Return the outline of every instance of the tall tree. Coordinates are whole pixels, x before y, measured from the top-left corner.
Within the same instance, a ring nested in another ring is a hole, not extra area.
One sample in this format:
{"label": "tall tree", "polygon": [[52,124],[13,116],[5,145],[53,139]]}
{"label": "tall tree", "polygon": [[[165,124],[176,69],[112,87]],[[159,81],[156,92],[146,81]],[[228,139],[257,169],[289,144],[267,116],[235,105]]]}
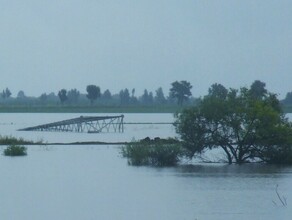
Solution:
{"label": "tall tree", "polygon": [[215,83],[216,84],[211,85],[211,87],[209,89],[209,95],[220,99],[226,99],[228,92],[228,91],[223,85]]}
{"label": "tall tree", "polygon": [[3,91],[1,95],[3,99],[9,98],[12,94],[10,90],[7,88],[4,90]]}
{"label": "tall tree", "polygon": [[177,115],[176,130],[180,135],[185,147],[188,151],[190,157],[203,152],[208,149],[221,148],[225,153],[229,163],[241,163],[255,161],[266,161],[272,163],[292,163],[292,124],[286,120],[280,110],[280,105],[274,94],[267,94],[263,99],[256,99],[250,95],[251,91],[246,88],[241,88],[240,91],[231,88],[227,95],[226,99],[212,95],[205,96],[197,106],[191,108],[185,109],[182,113]]}
{"label": "tall tree", "polygon": [[106,100],[110,100],[112,97],[112,95],[110,91],[108,90],[110,89],[106,89],[103,94],[102,97],[102,98]]}
{"label": "tall tree", "polygon": [[163,90],[161,87],[159,88],[155,91],[156,93],[155,97],[154,98],[155,102],[160,105],[163,104],[167,103],[166,102],[166,99],[163,92]]}
{"label": "tall tree", "polygon": [[141,99],[142,104],[146,105],[150,105],[153,104],[153,99],[154,101],[153,94],[152,92],[148,92],[148,91],[149,90],[145,89],[143,94],[140,99]]}
{"label": "tall tree", "polygon": [[120,91],[119,95],[120,99],[120,104],[123,105],[128,105],[130,102],[130,94],[128,89],[127,88],[125,89]]}
{"label": "tall tree", "polygon": [[98,86],[94,85],[88,85],[86,89],[87,93],[86,97],[90,100],[91,104],[92,105],[95,100],[101,96],[100,88]]}
{"label": "tall tree", "polygon": [[66,89],[62,89],[58,92],[58,96],[61,102],[61,104],[65,104],[63,103],[68,99],[67,94],[67,90]]}
{"label": "tall tree", "polygon": [[136,104],[138,103],[138,100],[136,96],[135,95],[135,91],[136,91],[134,87],[131,92],[130,103],[135,105]]}
{"label": "tall tree", "polygon": [[189,82],[185,81],[179,81],[181,82],[176,81],[171,84],[172,86],[170,90],[170,97],[177,99],[177,101],[178,105],[182,106],[184,101],[187,101],[192,94],[190,90],[191,90],[192,86]]}
{"label": "tall tree", "polygon": [[17,95],[17,98],[20,99],[24,99],[26,97],[24,91],[20,90]]}
{"label": "tall tree", "polygon": [[267,91],[265,87],[266,85],[265,83],[260,81],[261,80],[255,80],[252,84],[250,88],[250,93],[252,97],[256,99],[260,99],[264,98],[265,95],[267,95]]}

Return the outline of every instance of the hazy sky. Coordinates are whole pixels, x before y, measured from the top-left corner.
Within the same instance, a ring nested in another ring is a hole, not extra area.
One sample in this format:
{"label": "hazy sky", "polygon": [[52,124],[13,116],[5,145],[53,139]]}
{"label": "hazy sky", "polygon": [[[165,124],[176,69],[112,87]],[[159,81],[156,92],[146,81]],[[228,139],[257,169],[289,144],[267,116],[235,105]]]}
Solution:
{"label": "hazy sky", "polygon": [[88,84],[100,85],[102,91],[109,88],[114,94],[125,88],[136,88],[136,95],[142,94],[145,88],[154,92],[160,85],[168,95],[171,82],[177,80],[189,80],[193,86],[192,92],[195,97],[205,95],[210,85],[216,82],[228,87],[248,86],[256,79],[266,82],[268,90],[279,94],[282,99],[287,92],[292,90],[292,0],[285,0],[171,0],[121,0],[117,1],[103,0],[0,0],[0,90],[9,87],[15,97],[19,90],[23,90],[25,94],[37,96],[45,92],[56,92],[63,88],[67,89],[76,88],[85,94],[85,89]]}

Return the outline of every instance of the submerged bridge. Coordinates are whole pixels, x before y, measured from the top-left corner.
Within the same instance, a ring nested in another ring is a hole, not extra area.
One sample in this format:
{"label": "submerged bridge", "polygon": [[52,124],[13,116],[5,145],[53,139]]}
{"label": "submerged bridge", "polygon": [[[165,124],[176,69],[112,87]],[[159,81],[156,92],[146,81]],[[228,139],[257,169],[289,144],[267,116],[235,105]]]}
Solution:
{"label": "submerged bridge", "polygon": [[20,131],[51,131],[74,132],[79,132],[96,133],[105,132],[103,131],[110,132],[124,132],[124,120],[123,122],[124,115],[121,115],[117,116],[100,116],[96,117],[86,116],[80,116],[80,117],[67,120],[60,121],[52,123],[45,124],[32,127],[28,127],[23,129],[20,129]]}

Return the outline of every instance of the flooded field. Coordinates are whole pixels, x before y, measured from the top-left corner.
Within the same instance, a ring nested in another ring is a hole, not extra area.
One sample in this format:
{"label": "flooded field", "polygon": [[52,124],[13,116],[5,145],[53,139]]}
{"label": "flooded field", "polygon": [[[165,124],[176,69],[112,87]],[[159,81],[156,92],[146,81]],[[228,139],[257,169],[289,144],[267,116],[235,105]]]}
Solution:
{"label": "flooded field", "polygon": [[[17,158],[0,156],[0,218],[18,220],[28,219],[57,220],[101,219],[142,220],[178,220],[185,219],[192,220],[261,219],[265,220],[280,219],[292,219],[292,167],[284,167],[261,164],[238,165],[210,164],[181,165],[177,167],[169,168],[137,167],[128,166],[126,160],[120,156],[120,146],[88,145],[86,146],[28,146],[28,156]],[[11,135],[37,141],[41,139],[45,142],[104,141],[114,142],[151,137],[175,137],[175,129],[170,125],[125,125],[125,133],[111,133],[97,134],[75,133],[37,132],[18,131],[16,129],[77,117],[81,114],[1,114],[0,135]],[[172,122],[174,117],[170,114],[125,114],[125,122]],[[276,191],[277,185],[279,194],[287,198],[287,207],[283,206],[278,198]]]}

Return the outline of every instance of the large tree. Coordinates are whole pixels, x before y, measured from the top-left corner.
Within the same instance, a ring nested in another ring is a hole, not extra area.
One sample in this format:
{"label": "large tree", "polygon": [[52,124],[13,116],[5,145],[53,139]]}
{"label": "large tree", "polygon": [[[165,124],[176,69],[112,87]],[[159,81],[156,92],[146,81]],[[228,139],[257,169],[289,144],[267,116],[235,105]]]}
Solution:
{"label": "large tree", "polygon": [[184,145],[188,151],[188,155],[191,157],[206,151],[208,149],[221,148],[226,155],[228,163],[241,163],[253,161],[265,161],[273,163],[292,163],[292,126],[281,112],[279,102],[274,94],[267,93],[263,93],[255,98],[250,89],[242,88],[240,90],[230,89],[225,97],[212,92],[205,96],[197,106],[186,109],[180,114],[176,114],[176,130],[180,135]]}
{"label": "large tree", "polygon": [[265,89],[266,84],[263,82],[259,80],[255,80],[250,87],[250,94],[253,98],[258,99],[264,98],[268,93],[266,87]]}
{"label": "large tree", "polygon": [[171,84],[172,86],[170,90],[170,97],[173,98],[177,99],[177,101],[178,105],[182,106],[184,101],[187,101],[192,94],[191,91],[192,86],[189,82],[185,81],[179,81],[181,82],[176,81]]}
{"label": "large tree", "polygon": [[211,85],[211,86],[208,91],[210,96],[216,97],[220,99],[225,99],[227,97],[228,91],[223,85],[215,83],[216,84]]}
{"label": "large tree", "polygon": [[86,89],[87,93],[86,97],[90,100],[91,104],[92,105],[95,100],[101,96],[100,88],[98,86],[94,85],[88,85]]}

